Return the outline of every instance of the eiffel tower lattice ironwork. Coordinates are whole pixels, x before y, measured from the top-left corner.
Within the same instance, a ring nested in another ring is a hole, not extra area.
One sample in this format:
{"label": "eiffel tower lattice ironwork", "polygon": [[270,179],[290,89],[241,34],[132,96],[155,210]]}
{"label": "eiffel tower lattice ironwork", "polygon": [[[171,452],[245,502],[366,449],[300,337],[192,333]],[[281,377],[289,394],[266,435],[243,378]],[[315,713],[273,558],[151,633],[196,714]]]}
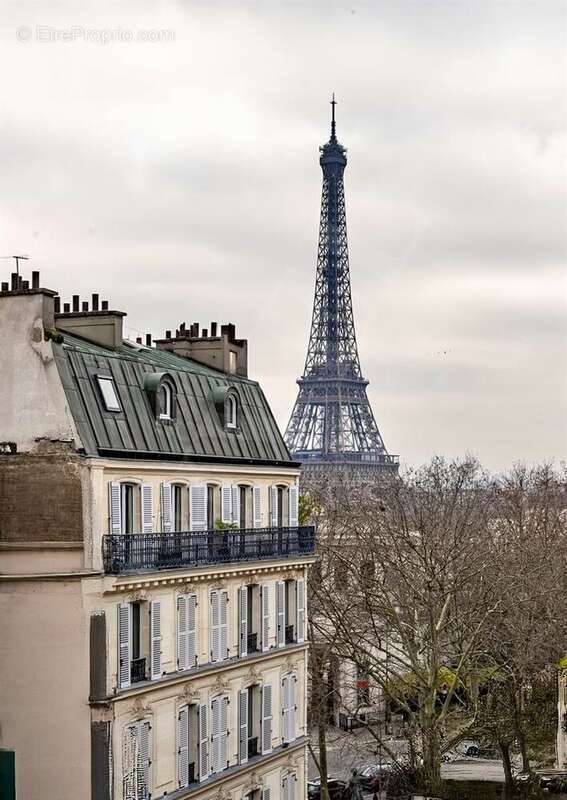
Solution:
{"label": "eiffel tower lattice ironwork", "polygon": [[362,376],[356,340],[351,294],[344,189],[344,171],[347,163],[346,150],[336,138],[335,101],[333,94],[332,105],[331,136],[329,142],[320,148],[320,163],[323,173],[323,181],[314,305],[308,350],[303,376],[298,380],[299,392],[285,435],[286,442],[293,457],[311,467],[345,466],[398,470],[398,457],[388,454],[374,417],[366,392],[368,381]]}

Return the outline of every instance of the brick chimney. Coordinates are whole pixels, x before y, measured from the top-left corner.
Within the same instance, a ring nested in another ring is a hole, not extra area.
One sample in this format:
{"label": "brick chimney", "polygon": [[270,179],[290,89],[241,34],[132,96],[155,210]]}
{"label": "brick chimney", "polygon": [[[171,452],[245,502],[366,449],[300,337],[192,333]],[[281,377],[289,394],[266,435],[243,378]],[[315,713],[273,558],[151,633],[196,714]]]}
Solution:
{"label": "brick chimney", "polygon": [[228,374],[235,374],[242,377],[247,377],[247,339],[237,339],[234,324],[221,325],[220,335],[217,335],[217,322],[212,322],[209,329],[201,329],[199,322],[194,322],[188,328],[185,323],[181,323],[173,336],[168,330],[164,339],[155,340],[156,347],[193,360]]}
{"label": "brick chimney", "polygon": [[64,311],[60,312],[60,299],[56,297],[55,310],[55,324],[58,329],[83,338],[93,343],[113,349],[120,347],[123,342],[123,319],[127,313],[108,309],[108,301],[103,300],[99,311],[99,294],[92,294],[90,310],[88,301],[80,301],[79,295],[73,295],[72,311],[68,303],[63,304]]}

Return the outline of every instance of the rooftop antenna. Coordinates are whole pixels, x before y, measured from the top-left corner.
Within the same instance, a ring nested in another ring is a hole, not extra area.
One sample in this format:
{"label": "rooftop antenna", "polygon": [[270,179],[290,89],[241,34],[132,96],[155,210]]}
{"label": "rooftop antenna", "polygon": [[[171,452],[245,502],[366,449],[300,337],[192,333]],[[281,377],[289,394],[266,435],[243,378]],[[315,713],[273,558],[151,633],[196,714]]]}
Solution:
{"label": "rooftop antenna", "polygon": [[16,272],[19,278],[19,260],[29,260],[29,255],[14,255],[12,256],[1,256],[2,259],[12,258],[15,260],[16,264]]}
{"label": "rooftop antenna", "polygon": [[332,107],[331,135],[331,140],[336,140],[336,129],[335,114],[335,110],[336,102],[334,92],[332,95],[332,99],[330,103]]}

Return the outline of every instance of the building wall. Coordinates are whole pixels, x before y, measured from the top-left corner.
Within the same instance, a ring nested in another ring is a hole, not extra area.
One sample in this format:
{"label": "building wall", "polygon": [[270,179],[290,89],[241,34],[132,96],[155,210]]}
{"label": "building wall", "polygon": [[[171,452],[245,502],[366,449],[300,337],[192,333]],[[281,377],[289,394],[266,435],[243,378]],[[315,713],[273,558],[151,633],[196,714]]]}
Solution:
{"label": "building wall", "polygon": [[89,687],[87,626],[79,580],[42,581],[2,580],[0,584],[0,617],[2,621],[0,644],[0,747],[16,750],[17,797],[23,800],[45,800],[49,798],[84,798],[90,797],[90,710],[88,704]]}
{"label": "building wall", "polygon": [[2,348],[0,363],[1,369],[0,392],[0,442],[15,442],[19,451],[33,450],[39,438],[72,442],[77,447],[81,447],[69,409],[54,358],[52,343],[45,338],[45,329],[54,328],[53,297],[40,293],[31,293],[23,295],[0,296],[0,341],[10,344]]}

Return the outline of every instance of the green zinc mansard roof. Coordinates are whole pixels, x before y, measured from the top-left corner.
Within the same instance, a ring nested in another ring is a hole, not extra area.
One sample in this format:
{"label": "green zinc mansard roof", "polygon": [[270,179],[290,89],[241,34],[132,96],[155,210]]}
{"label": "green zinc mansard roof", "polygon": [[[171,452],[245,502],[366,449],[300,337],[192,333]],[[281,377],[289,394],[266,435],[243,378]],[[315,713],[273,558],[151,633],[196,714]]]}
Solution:
{"label": "green zinc mansard roof", "polygon": [[[292,464],[288,451],[259,384],[254,381],[222,373],[192,360],[180,357],[168,352],[126,342],[117,350],[111,350],[63,332],[63,342],[53,345],[57,365],[72,415],[86,454],[91,455],[213,461],[274,463]],[[143,383],[147,374],[167,372],[175,384],[177,401],[175,422],[157,420]],[[215,402],[221,389],[233,388],[238,398],[238,430],[226,430]],[[99,371],[112,375],[122,408],[120,414],[104,410],[93,376]]]}

